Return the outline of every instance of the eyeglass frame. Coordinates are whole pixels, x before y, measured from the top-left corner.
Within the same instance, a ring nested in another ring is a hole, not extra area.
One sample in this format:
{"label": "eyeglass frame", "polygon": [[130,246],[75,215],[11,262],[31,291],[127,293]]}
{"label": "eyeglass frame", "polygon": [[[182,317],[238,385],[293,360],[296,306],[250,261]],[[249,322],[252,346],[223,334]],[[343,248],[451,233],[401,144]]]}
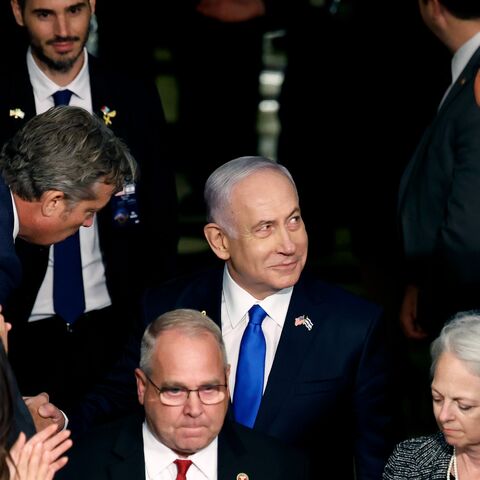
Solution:
{"label": "eyeglass frame", "polygon": [[[144,374],[149,383],[157,390],[157,393],[160,400],[165,406],[182,406],[186,404],[189,398],[190,392],[196,392],[200,402],[204,405],[218,405],[223,401],[225,397],[217,402],[213,403],[206,403],[201,399],[200,393],[202,386],[196,389],[189,389],[185,387],[179,387],[161,388],[157,386],[149,376],[143,371]],[[187,393],[187,396],[184,402],[179,404],[171,404],[165,403],[162,397],[162,393],[173,388],[175,388],[182,391]],[[223,384],[205,385],[202,387],[223,387],[228,388],[228,384],[227,383]],[[227,382],[226,376],[224,381]]]}

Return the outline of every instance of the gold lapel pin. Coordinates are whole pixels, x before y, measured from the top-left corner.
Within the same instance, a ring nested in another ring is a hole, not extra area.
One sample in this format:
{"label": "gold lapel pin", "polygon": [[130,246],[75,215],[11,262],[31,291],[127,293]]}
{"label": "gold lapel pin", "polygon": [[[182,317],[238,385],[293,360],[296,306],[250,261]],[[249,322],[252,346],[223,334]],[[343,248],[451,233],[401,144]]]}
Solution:
{"label": "gold lapel pin", "polygon": [[19,108],[14,108],[16,109],[10,109],[9,113],[10,117],[14,117],[16,119],[21,118],[19,119],[23,119],[25,117],[25,113]]}

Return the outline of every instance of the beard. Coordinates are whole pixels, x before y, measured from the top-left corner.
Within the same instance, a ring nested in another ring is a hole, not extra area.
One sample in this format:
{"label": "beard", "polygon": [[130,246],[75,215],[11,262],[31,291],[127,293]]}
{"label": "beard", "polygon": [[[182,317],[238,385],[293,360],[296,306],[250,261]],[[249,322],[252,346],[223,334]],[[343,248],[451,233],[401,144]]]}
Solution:
{"label": "beard", "polygon": [[[83,52],[87,40],[86,36],[82,43],[81,48],[76,56],[63,59],[54,59],[48,56],[40,45],[31,42],[31,47],[32,51],[36,57],[50,69],[62,73],[66,73],[71,70],[71,69]],[[47,42],[48,45],[59,41],[79,41],[80,37],[55,37],[54,39]]]}

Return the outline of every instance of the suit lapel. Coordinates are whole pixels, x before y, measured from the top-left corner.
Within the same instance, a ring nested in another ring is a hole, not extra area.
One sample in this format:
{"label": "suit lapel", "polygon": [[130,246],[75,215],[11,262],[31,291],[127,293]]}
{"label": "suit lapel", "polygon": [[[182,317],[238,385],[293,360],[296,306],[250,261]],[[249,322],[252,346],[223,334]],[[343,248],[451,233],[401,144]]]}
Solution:
{"label": "suit lapel", "polygon": [[[8,115],[8,119],[6,132],[2,132],[1,137],[6,139],[10,137],[31,118],[36,115],[36,111],[32,85],[31,85],[25,59],[20,63],[11,71],[13,72],[6,87],[7,91],[2,92],[8,102],[8,112],[2,112],[2,115]],[[2,125],[4,126],[2,119]]]}
{"label": "suit lapel", "polygon": [[112,461],[108,467],[109,475],[112,480],[120,480],[145,479],[145,464],[143,448],[142,423],[140,417],[135,417],[126,424],[112,449],[114,461]]}
{"label": "suit lapel", "polygon": [[254,474],[251,457],[248,453],[246,448],[239,433],[235,431],[231,423],[226,419],[218,438],[218,454],[217,479],[236,479],[239,473],[243,473]]}
{"label": "suit lapel", "polygon": [[[305,360],[305,354],[318,335],[322,315],[318,303],[318,299],[321,295],[317,290],[315,299],[309,293],[303,276],[300,281],[295,285],[279,343],[255,424],[255,428],[263,431],[267,431],[280,411],[282,407],[292,394],[297,376]],[[313,321],[313,327],[310,331],[305,325],[295,325],[295,319],[303,315],[307,316]]]}
{"label": "suit lapel", "polygon": [[448,110],[450,105],[467,84],[471,83],[478,70],[480,61],[480,48],[478,48],[466,66],[446,97],[432,123],[425,132],[418,146],[401,179],[399,190],[398,212],[403,211],[403,204],[407,196],[406,193],[408,189],[409,181],[413,176],[414,172],[424,157],[424,153],[429,145],[432,134],[435,130],[436,125]]}
{"label": "suit lapel", "polygon": [[480,61],[480,48],[478,48],[458,78],[445,99],[439,111],[439,116],[446,110],[451,103],[467,84],[470,84],[475,76],[478,70]]}

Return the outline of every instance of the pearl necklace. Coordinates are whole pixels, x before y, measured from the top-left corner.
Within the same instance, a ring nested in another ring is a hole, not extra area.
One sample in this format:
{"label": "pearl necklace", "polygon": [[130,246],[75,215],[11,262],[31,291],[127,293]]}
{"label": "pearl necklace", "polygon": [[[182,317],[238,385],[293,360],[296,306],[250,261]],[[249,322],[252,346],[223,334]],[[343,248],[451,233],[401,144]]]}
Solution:
{"label": "pearl necklace", "polygon": [[450,461],[447,473],[447,480],[450,480],[451,471],[453,465],[453,471],[455,478],[455,480],[459,480],[457,466],[456,454],[456,450],[454,446],[453,450],[453,454],[450,460]]}

